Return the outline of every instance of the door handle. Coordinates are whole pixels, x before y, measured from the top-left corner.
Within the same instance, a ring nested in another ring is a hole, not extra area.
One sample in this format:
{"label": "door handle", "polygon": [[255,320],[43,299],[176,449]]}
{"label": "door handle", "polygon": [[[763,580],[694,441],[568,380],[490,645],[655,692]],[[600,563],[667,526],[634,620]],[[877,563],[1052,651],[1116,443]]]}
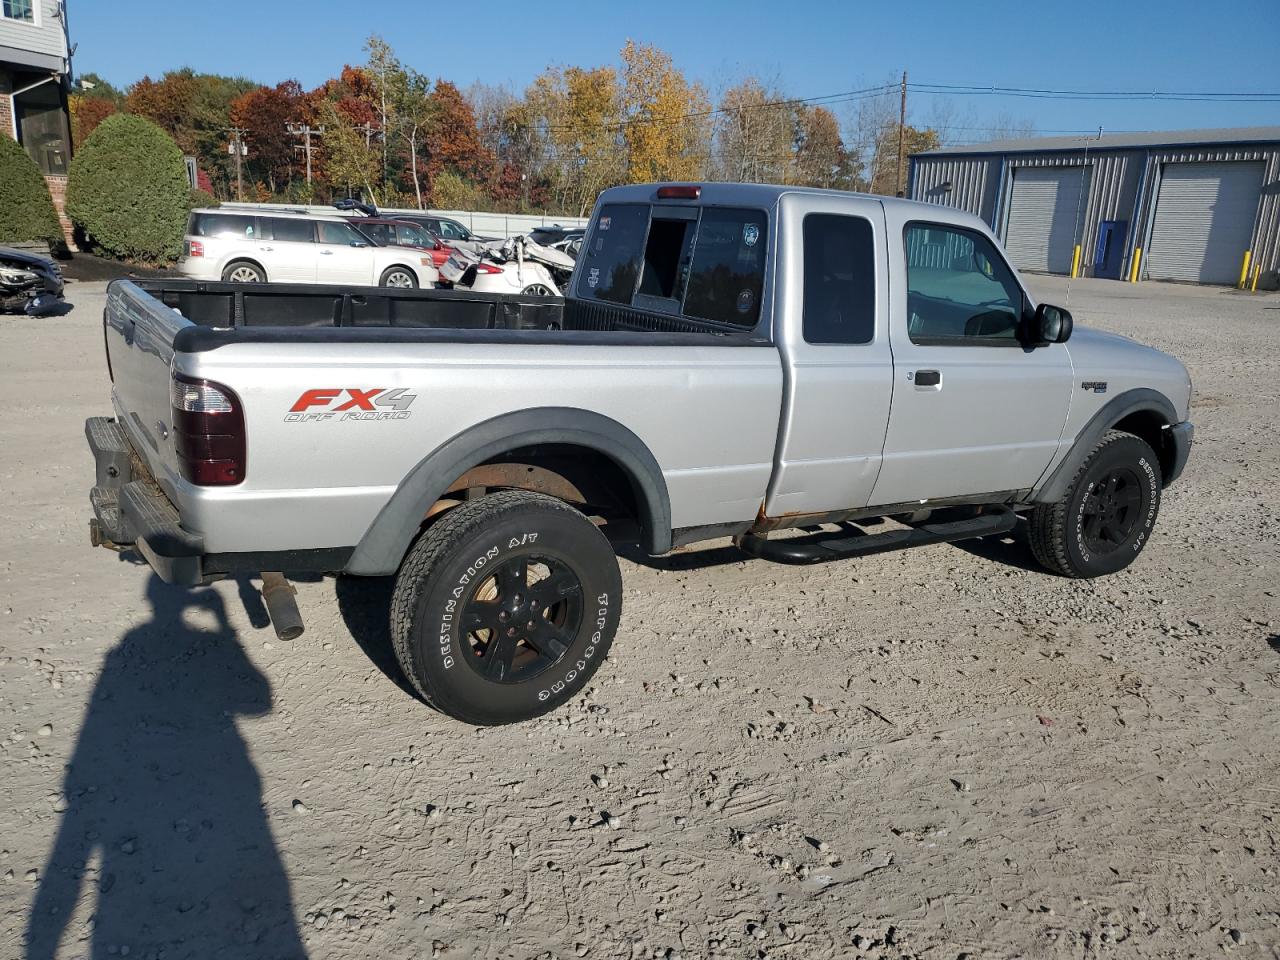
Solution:
{"label": "door handle", "polygon": [[940,387],[941,383],[941,373],[937,370],[918,370],[914,372],[913,379],[916,387]]}
{"label": "door handle", "polygon": [[319,251],[321,255],[332,255],[334,251],[323,249]]}

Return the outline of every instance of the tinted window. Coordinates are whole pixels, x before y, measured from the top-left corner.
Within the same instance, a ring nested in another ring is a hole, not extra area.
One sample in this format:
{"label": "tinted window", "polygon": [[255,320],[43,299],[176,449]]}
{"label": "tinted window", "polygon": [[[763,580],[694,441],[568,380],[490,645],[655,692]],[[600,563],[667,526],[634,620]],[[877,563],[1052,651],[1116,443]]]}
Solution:
{"label": "tinted window", "polygon": [[577,290],[580,297],[630,305],[638,277],[648,224],[649,206],[643,204],[612,204],[601,207],[580,271]]}
{"label": "tinted window", "polygon": [[327,244],[348,245],[369,242],[352,226],[344,222],[328,221],[317,221],[317,226],[319,242]]}
{"label": "tinted window", "polygon": [[386,245],[395,243],[391,226],[387,224],[361,222],[357,228],[361,232],[379,245]]}
{"label": "tinted window", "polygon": [[804,259],[803,336],[811,344],[862,344],[871,342],[874,337],[875,313],[875,270],[873,232],[870,222],[859,217],[824,214],[811,214],[805,217],[803,225]]}
{"label": "tinted window", "polygon": [[1018,324],[1022,309],[1022,291],[1006,263],[989,240],[981,234],[961,228],[934,224],[911,224],[905,234],[908,283],[908,330],[913,343],[956,343],[991,341],[1016,342]]}
{"label": "tinted window", "polygon": [[752,328],[758,319],[763,282],[766,241],[766,218],[763,212],[754,210],[705,208],[697,231],[683,312],[685,316]]}
{"label": "tinted window", "polygon": [[313,242],[313,222],[305,219],[285,218],[270,218],[269,222],[271,226],[273,240],[278,241]]}
{"label": "tinted window", "polygon": [[255,218],[251,216],[228,214],[205,213],[193,215],[190,232],[197,236],[216,238],[255,238]]}

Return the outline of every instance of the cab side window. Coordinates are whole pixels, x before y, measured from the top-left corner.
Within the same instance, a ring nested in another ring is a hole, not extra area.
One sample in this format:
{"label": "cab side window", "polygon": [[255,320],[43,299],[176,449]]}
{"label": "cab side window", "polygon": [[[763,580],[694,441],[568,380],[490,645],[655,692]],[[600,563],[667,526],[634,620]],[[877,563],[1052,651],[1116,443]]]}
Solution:
{"label": "cab side window", "polygon": [[875,268],[873,230],[870,222],[860,217],[826,214],[808,214],[803,221],[804,259],[803,335],[806,342],[812,344],[867,344],[875,338]]}
{"label": "cab side window", "polygon": [[1023,292],[1006,263],[989,239],[977,232],[949,225],[912,223],[905,232],[908,289],[907,302],[909,336],[913,343],[945,345],[1018,345],[1018,330],[1023,309]]}

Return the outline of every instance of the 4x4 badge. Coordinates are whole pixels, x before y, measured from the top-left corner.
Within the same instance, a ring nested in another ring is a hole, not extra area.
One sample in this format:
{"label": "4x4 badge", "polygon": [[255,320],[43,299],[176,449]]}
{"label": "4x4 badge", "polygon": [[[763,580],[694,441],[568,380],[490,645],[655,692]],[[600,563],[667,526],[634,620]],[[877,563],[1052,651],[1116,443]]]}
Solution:
{"label": "4x4 badge", "polygon": [[1093,392],[1099,394],[1106,394],[1108,387],[1108,382],[1104,381],[1084,381],[1081,385],[1082,390]]}

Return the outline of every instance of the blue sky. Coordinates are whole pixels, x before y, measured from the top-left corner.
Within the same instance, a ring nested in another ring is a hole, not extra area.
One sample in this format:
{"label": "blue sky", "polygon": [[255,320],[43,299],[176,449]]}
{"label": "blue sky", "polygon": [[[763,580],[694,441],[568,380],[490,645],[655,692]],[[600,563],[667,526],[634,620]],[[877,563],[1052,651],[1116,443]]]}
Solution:
{"label": "blue sky", "polygon": [[[464,87],[477,80],[522,88],[548,64],[612,64],[627,37],[657,44],[672,54],[680,68],[714,92],[748,72],[773,80],[790,96],[811,97],[872,86],[908,70],[912,81],[1083,90],[1280,92],[1280,2],[1251,0],[1210,4],[1188,0],[1078,4],[993,0],[934,2],[910,0],[874,4],[783,0],[605,2],[406,2],[402,0],[217,0],[211,2],[68,0],[76,71],[95,71],[119,86],[181,65],[212,72],[241,74],[266,84],[293,77],[309,88],[362,58],[363,39],[379,32],[406,62],[434,77],[445,77]],[[1031,121],[1039,132],[1082,129],[1159,129],[1280,124],[1280,102],[1247,104],[1188,102],[1083,102],[984,96],[949,96],[953,124],[988,125],[1004,117]],[[927,123],[939,110],[933,96],[912,93],[910,110],[915,120]],[[857,105],[834,105],[839,115]]]}

